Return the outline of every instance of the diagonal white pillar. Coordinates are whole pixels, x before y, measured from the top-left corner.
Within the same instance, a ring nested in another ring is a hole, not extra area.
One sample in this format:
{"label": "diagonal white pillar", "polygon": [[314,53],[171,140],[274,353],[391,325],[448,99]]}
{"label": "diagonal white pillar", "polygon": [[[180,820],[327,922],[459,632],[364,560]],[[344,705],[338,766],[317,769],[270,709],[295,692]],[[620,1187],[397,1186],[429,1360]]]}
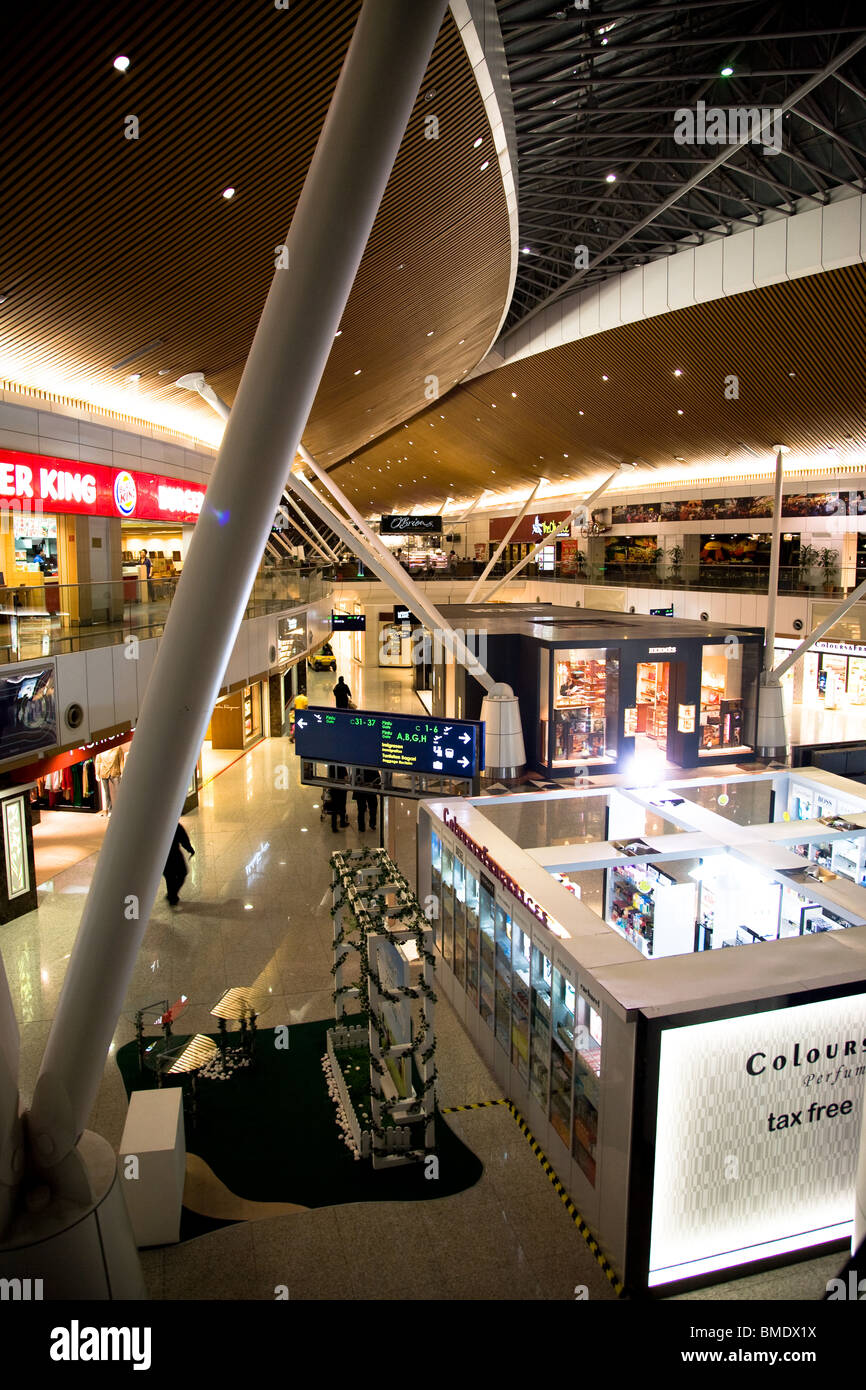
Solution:
{"label": "diagonal white pillar", "polygon": [[47,1045],[28,1121],[32,1160],[46,1176],[71,1152],[92,1108],[190,776],[279,501],[446,8],[446,0],[365,0],[288,236],[288,268],[277,270],[256,332],[143,703],[121,791],[105,837]]}
{"label": "diagonal white pillar", "polygon": [[[511,571],[490,590],[484,601],[487,602],[533,559],[544,548],[551,543],[550,537],[545,537],[521,560],[513,567]],[[561,525],[568,525],[580,511],[585,510],[590,517],[590,507],[621,472],[623,467],[628,467],[634,465],[623,465],[609,475],[597,489],[588,497],[575,505],[566,521]]]}
{"label": "diagonal white pillar", "polygon": [[466,601],[468,605],[473,602],[479,590],[492,570],[523,519],[537,494],[543,480],[540,480],[525,501],[522,507],[488,563],[468,594]]}

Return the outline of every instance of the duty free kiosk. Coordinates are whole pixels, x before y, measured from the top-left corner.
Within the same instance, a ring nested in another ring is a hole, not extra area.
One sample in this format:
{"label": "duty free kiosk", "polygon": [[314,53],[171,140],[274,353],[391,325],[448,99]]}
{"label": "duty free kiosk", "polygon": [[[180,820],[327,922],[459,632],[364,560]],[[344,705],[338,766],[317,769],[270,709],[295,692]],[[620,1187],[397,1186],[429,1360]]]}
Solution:
{"label": "duty free kiosk", "polygon": [[[797,825],[783,819],[789,789],[787,773],[749,775],[772,781],[777,819],[763,825],[740,825],[693,805],[669,809],[680,821],[674,835],[650,837],[643,855],[609,841],[521,848],[494,823],[491,799],[430,801],[419,806],[418,895],[436,897],[437,988],[444,991],[507,1095],[512,1097],[610,1262],[631,1292],[670,1292],[789,1261],[793,1252],[841,1250],[851,1241],[855,1174],[866,1069],[866,891],[847,879],[798,880],[810,867],[790,846],[791,837],[832,833],[822,823]],[[698,876],[660,887],[692,894],[697,913],[702,866],[725,862],[726,878],[757,876],[779,903],[776,934],[727,948],[730,924],[708,941],[692,922],[692,947],[681,953],[650,957],[552,875],[563,872],[578,880],[585,864],[653,866],[663,874],[670,862],[697,865]],[[837,929],[785,933],[780,903],[785,890],[836,920]],[[592,791],[550,793],[551,800],[600,795]],[[659,788],[635,792],[654,805]],[[858,785],[835,778],[856,801]],[[539,804],[544,797],[534,792],[521,799]]]}

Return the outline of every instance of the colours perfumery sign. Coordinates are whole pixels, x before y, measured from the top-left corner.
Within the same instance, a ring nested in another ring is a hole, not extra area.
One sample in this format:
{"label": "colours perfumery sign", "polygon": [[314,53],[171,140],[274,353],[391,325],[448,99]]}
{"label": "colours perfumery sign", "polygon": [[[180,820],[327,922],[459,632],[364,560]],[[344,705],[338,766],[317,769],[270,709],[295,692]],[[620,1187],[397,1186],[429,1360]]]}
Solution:
{"label": "colours perfumery sign", "polygon": [[861,994],[662,1031],[661,1035],[649,1284],[659,1285],[850,1237],[854,1205],[854,1187],[866,1067],[866,995]]}

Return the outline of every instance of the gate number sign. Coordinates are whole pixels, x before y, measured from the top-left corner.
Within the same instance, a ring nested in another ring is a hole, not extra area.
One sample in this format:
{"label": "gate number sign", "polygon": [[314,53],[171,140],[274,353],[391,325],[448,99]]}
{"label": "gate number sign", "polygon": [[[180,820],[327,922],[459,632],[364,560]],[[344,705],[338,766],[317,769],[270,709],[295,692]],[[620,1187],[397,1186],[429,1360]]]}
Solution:
{"label": "gate number sign", "polygon": [[311,706],[297,714],[295,722],[295,752],[303,759],[433,774],[439,773],[461,778],[473,778],[484,768],[484,726],[481,722],[395,715],[367,710],[343,710]]}

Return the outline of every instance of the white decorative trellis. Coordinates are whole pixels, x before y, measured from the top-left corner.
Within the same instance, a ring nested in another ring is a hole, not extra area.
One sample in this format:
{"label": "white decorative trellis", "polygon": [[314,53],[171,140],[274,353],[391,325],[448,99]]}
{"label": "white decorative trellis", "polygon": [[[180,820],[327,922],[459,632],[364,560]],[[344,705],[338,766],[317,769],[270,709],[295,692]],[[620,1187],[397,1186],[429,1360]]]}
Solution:
{"label": "white decorative trellis", "polygon": [[[367,1135],[359,1136],[360,1153],[371,1152],[374,1169],[421,1161],[435,1145],[434,980],[433,932],[407,882],[382,848],[354,852],[338,852],[331,856],[334,930],[335,1030],[328,1037],[335,1040],[349,1001],[355,1000],[367,1020],[373,1128],[367,1147]],[[348,967],[357,965],[357,984],[346,979]]]}

